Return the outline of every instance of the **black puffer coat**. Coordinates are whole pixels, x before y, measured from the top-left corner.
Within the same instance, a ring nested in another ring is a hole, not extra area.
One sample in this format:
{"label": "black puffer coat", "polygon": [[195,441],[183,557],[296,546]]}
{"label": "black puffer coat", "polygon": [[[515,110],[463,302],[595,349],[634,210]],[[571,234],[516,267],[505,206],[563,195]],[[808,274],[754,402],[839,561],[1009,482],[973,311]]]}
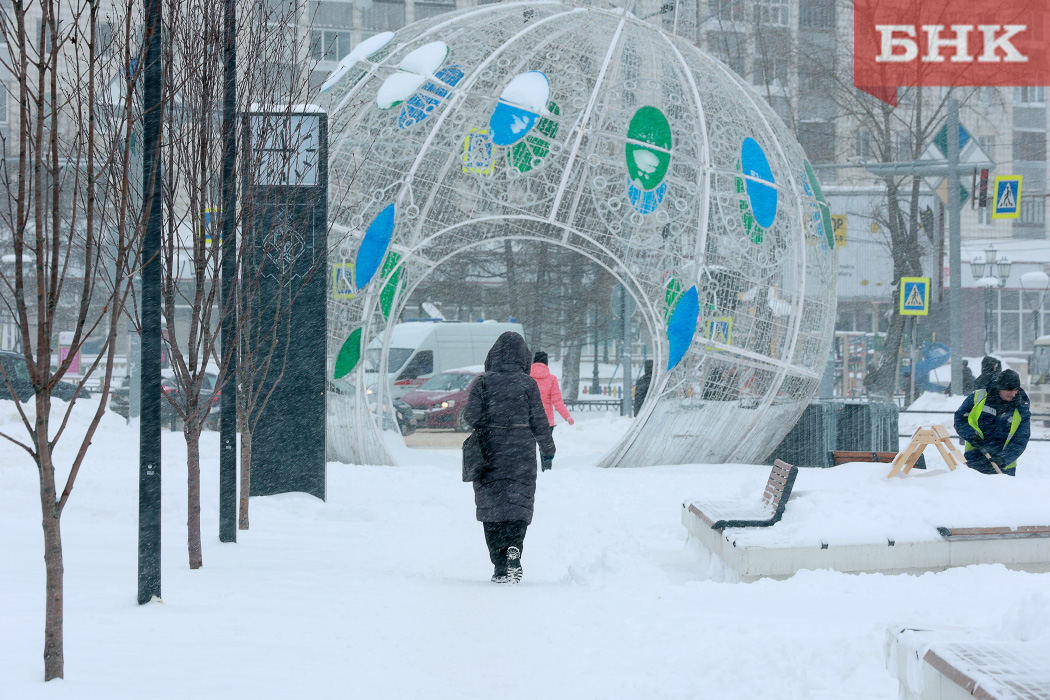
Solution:
{"label": "black puffer coat", "polygon": [[532,521],[537,478],[536,443],[544,456],[554,456],[555,447],[537,384],[529,374],[531,355],[521,335],[508,331],[498,338],[489,352],[485,362],[485,372],[473,385],[464,414],[467,423],[479,429],[481,442],[489,458],[491,469],[479,479],[473,482],[478,522],[492,522],[522,520],[528,523]]}

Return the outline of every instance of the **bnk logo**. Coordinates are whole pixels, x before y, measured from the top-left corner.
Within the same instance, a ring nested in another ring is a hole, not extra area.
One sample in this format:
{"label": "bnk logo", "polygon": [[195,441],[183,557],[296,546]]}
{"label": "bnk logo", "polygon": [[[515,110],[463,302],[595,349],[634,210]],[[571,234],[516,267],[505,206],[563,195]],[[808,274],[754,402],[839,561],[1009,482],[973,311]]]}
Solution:
{"label": "bnk logo", "polygon": [[1050,2],[1044,0],[856,0],[854,22],[855,46],[854,85],[881,97],[901,86],[1050,86],[1050,51],[1048,45],[1050,26]]}
{"label": "bnk logo", "polygon": [[[952,62],[965,63],[975,60],[988,63],[1007,62],[1027,62],[1028,58],[1011,43],[1011,39],[1027,29],[1027,25],[981,25],[976,28],[983,37],[982,48],[978,55],[972,55],[969,51],[970,45],[969,36],[975,29],[974,25],[950,25],[951,38],[946,36],[949,28],[942,25],[922,25],[921,30],[925,36],[925,52],[921,60],[928,63],[939,63],[946,60],[942,51],[948,51]],[[915,25],[876,25],[876,31],[881,35],[880,50],[875,62],[897,62],[904,63],[915,60],[919,54],[919,46],[916,40],[918,32]]]}

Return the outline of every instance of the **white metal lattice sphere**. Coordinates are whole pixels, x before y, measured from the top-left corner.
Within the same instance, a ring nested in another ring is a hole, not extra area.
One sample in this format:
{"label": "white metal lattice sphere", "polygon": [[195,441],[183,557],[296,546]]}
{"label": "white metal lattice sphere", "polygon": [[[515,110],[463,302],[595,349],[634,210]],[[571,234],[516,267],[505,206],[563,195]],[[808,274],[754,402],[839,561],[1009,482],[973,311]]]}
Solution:
{"label": "white metal lattice sphere", "polygon": [[384,337],[414,287],[443,261],[505,238],[537,240],[569,248],[602,264],[631,291],[655,344],[656,372],[645,409],[603,464],[630,465],[761,460],[779,442],[814,395],[824,367],[833,330],[836,281],[830,214],[802,149],[768,105],[732,71],[679,37],[671,36],[625,11],[557,2],[490,4],[443,15],[367,40],[345,59],[326,84],[319,100],[330,112],[330,262],[348,286],[331,301],[328,331],[332,378],[345,392],[329,397],[330,457],[350,462],[391,463],[363,382],[354,382],[364,348]]}

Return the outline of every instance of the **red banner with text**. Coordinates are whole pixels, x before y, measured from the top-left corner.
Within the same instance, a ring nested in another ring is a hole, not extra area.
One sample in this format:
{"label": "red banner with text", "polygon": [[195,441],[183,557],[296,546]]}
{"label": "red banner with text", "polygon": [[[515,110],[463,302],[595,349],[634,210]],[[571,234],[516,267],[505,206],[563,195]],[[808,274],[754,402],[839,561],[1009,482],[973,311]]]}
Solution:
{"label": "red banner with text", "polygon": [[854,8],[854,86],[896,105],[896,88],[919,86],[1050,86],[1050,0],[856,0]]}

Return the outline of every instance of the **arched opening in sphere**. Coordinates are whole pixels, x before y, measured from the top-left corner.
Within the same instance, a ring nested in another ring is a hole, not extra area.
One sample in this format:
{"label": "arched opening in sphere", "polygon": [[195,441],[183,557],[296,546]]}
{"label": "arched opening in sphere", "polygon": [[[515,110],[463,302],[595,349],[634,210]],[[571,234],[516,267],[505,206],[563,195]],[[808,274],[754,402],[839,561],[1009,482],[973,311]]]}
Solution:
{"label": "arched opening in sphere", "polygon": [[[330,203],[333,275],[342,270],[349,286],[329,306],[329,346],[331,379],[341,383],[362,369],[347,363],[389,328],[412,289],[441,263],[493,242],[527,240],[560,246],[595,261],[624,283],[651,335],[657,367],[653,401],[602,463],[607,466],[757,460],[786,433],[816,391],[830,344],[835,304],[835,256],[829,216],[818,182],[798,143],[769,106],[729,69],[689,44],[620,10],[556,2],[501,3],[460,10],[372,39],[336,73],[321,100],[331,118]],[[329,400],[330,456],[348,462],[391,462],[365,401],[353,398],[364,384]]]}

